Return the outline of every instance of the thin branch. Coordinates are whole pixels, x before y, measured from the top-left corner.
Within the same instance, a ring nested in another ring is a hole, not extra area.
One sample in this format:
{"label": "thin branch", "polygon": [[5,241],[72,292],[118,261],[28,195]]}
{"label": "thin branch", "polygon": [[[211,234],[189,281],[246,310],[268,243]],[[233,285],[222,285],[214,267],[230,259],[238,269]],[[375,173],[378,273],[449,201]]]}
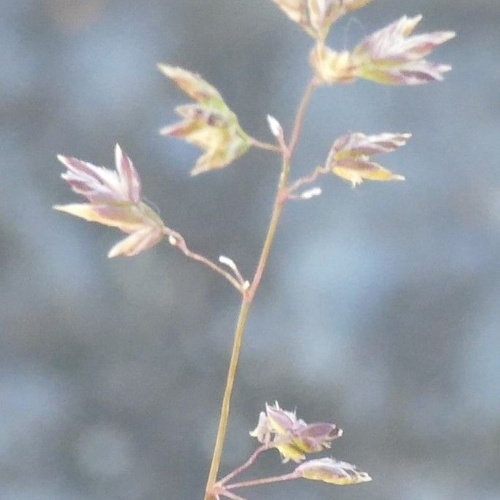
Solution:
{"label": "thin branch", "polygon": [[174,231],[168,228],[164,228],[164,232],[167,236],[170,244],[178,249],[187,257],[205,265],[221,275],[230,282],[232,286],[236,288],[240,293],[244,294],[244,289],[238,277],[236,278],[230,273],[209,259],[190,250],[181,234]]}
{"label": "thin branch", "polygon": [[223,485],[248,468],[252,465],[260,454],[270,449],[270,447],[266,445],[262,445],[254,451],[247,461],[217,482],[218,485]]}
{"label": "thin branch", "polygon": [[294,194],[298,189],[304,185],[309,184],[315,182],[320,175],[326,174],[331,170],[324,166],[317,166],[314,170],[310,175],[302,177],[290,185],[287,191],[287,195],[289,199],[295,199],[300,198],[300,195],[296,195]]}
{"label": "thin branch", "polygon": [[246,499],[233,493],[229,491],[224,490],[219,493],[219,495],[221,495],[231,499],[232,500],[246,500]]}
{"label": "thin branch", "polygon": [[296,113],[296,115],[290,139],[288,146],[288,151],[289,159],[293,153],[298,140],[303,123],[306,110],[313,93],[318,84],[315,78],[312,78],[309,82],[304,93]]}
{"label": "thin branch", "polygon": [[274,152],[279,153],[281,153],[281,149],[276,145],[264,142],[262,142],[252,137],[249,137],[250,141],[253,146],[260,149]]}
{"label": "thin branch", "polygon": [[295,472],[291,472],[291,473],[275,476],[264,478],[262,478],[235,483],[225,486],[225,490],[230,490],[239,488],[243,488],[262,485],[267,484],[284,481],[298,479],[298,477]]}

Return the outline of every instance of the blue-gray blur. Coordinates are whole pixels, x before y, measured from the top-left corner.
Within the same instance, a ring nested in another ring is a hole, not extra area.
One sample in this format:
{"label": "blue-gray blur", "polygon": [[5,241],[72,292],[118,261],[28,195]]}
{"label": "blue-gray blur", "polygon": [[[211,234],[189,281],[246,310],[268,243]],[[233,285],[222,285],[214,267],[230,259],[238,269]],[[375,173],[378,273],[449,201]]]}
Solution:
{"label": "blue-gray blur", "polygon": [[[233,258],[248,277],[254,268],[270,212],[279,163],[270,153],[252,152],[226,170],[191,179],[188,174],[199,152],[182,142],[158,136],[158,129],[176,119],[172,107],[189,100],[155,69],[159,60],[198,71],[219,88],[252,136],[271,141],[264,116],[271,113],[289,130],[294,110],[307,80],[309,39],[268,0],[1,0],[0,25],[0,500],[201,499],[214,438],[219,406],[239,299],[225,281],[164,245],[133,259],[106,260],[106,252],[122,236],[116,231],[53,212],[50,205],[78,200],[61,180],[56,152],[112,167],[114,143],[119,142],[141,172],[146,197],[157,205],[167,223],[182,233],[192,248],[214,259],[222,254]],[[454,66],[443,83],[411,88],[384,87],[365,82],[319,90],[312,102],[294,163],[297,176],[323,161],[334,138],[348,131],[414,133],[409,145],[379,161],[408,179],[403,183],[365,183],[355,190],[338,178],[324,179],[322,196],[311,201],[289,204],[246,333],[222,472],[230,470],[247,457],[255,445],[249,435],[266,400],[294,410],[307,421],[334,421],[345,430],[344,437],[335,443],[331,455],[359,465],[375,478],[370,484],[342,489],[303,481],[248,491],[248,499],[500,500],[500,184],[500,3],[495,0],[388,0],[376,2],[340,23],[329,41],[337,47],[352,47],[358,39],[404,14],[425,16],[417,31],[454,30],[459,34],[430,58]],[[273,452],[252,472],[257,476],[288,470]]]}

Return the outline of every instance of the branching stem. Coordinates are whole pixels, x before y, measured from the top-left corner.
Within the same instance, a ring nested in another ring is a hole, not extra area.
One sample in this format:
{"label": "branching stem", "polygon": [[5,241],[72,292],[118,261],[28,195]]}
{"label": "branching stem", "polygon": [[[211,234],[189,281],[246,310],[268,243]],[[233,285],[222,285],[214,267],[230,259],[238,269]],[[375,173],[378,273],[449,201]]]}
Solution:
{"label": "branching stem", "polygon": [[317,166],[314,170],[310,175],[306,176],[300,178],[289,186],[288,191],[288,195],[287,195],[289,199],[296,199],[301,197],[294,194],[298,189],[304,185],[309,184],[316,181],[319,176],[323,174],[327,174],[331,169],[327,166]]}
{"label": "branching stem", "polygon": [[[315,79],[311,79],[304,93],[297,110],[291,135],[288,146],[278,148],[282,153],[282,168],[277,188],[271,217],[261,253],[253,279],[248,289],[242,289],[243,296],[239,314],[236,325],[231,356],[221,408],[219,423],[214,451],[207,481],[204,500],[215,500],[217,496],[217,486],[216,481],[220,465],[229,417],[231,399],[244,332],[246,325],[249,311],[265,270],[277,230],[284,203],[288,196],[288,184],[290,173],[290,162],[299,137],[307,107],[316,85]],[[215,268],[217,272],[224,275],[229,281],[236,280],[230,274],[231,280],[226,276],[227,272],[212,262],[209,267]]]}

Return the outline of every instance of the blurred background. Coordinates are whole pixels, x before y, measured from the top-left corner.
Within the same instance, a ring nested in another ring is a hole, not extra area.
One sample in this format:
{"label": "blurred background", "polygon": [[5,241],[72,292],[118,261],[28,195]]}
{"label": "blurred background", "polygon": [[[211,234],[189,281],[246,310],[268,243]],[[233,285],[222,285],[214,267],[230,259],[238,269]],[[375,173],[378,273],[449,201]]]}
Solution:
{"label": "blurred background", "polygon": [[[239,298],[224,280],[163,244],[135,258],[107,260],[106,253],[122,234],[51,210],[51,205],[78,200],[59,177],[64,168],[54,159],[57,152],[112,167],[114,143],[119,142],[140,170],[146,197],[158,207],[166,223],[183,234],[191,248],[215,260],[221,253],[234,259],[247,277],[254,271],[270,211],[280,163],[271,154],[253,151],[226,170],[190,178],[189,173],[200,151],[182,142],[158,136],[158,128],[177,120],[172,108],[189,100],[155,68],[160,60],[199,72],[219,89],[251,135],[271,142],[265,118],[270,112],[288,129],[309,74],[307,57],[311,41],[269,0],[1,0],[0,27],[0,500],[201,499],[214,440]],[[455,30],[459,36],[439,49],[431,58],[454,66],[443,83],[417,87],[384,87],[364,82],[318,90],[310,107],[294,164],[296,178],[324,160],[334,138],[349,131],[414,133],[407,146],[380,161],[408,179],[403,183],[365,183],[355,190],[338,178],[324,179],[321,198],[287,205],[269,266],[251,314],[237,380],[222,472],[227,473],[246,459],[256,446],[249,434],[267,400],[295,410],[307,421],[332,421],[344,429],[344,437],[333,445],[332,456],[360,465],[375,479],[367,485],[339,488],[305,480],[241,492],[250,499],[500,500],[500,177],[498,148],[500,143],[500,3],[495,0],[386,0],[374,3],[340,22],[330,37],[331,46],[350,49],[359,39],[405,14],[425,16],[416,31]],[[290,471],[271,452],[247,477]]]}

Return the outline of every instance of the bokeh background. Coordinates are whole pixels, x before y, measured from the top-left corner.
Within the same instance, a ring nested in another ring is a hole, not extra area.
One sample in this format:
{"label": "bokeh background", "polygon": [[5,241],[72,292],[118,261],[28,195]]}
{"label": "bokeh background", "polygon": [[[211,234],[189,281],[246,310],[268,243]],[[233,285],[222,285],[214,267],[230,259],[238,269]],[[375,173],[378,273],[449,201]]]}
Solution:
{"label": "bokeh background", "polygon": [[[164,245],[132,259],[106,259],[106,252],[121,236],[118,232],[51,211],[52,204],[77,200],[60,178],[56,152],[112,167],[114,143],[119,142],[141,172],[146,196],[155,203],[169,225],[183,233],[192,248],[214,259],[223,254],[232,257],[248,277],[254,270],[269,215],[279,166],[273,155],[253,151],[227,170],[191,178],[187,175],[199,152],[184,143],[158,136],[157,129],[175,120],[173,107],[187,98],[155,69],[161,60],[195,70],[218,87],[251,135],[271,141],[264,116],[273,114],[289,129],[294,111],[307,80],[309,39],[268,0],[0,0],[0,500],[201,499],[214,439],[220,402],[239,299],[224,280]],[[294,164],[298,176],[323,161],[334,138],[348,131],[414,133],[409,145],[384,159],[384,164],[407,177],[406,183],[365,184],[354,190],[337,178],[325,179],[321,198],[287,205],[278,238],[248,325],[222,470],[227,472],[244,460],[255,446],[249,435],[265,402],[278,401],[308,421],[333,421],[344,429],[344,437],[335,443],[332,454],[368,470],[375,480],[368,485],[340,488],[304,481],[248,491],[248,499],[500,500],[500,90],[500,3],[496,0],[379,0],[339,23],[329,42],[337,47],[352,47],[360,38],[403,15],[425,15],[418,31],[455,30],[459,36],[438,50],[432,58],[455,67],[443,83],[411,88],[383,87],[364,82],[318,90],[311,105]],[[288,470],[273,453],[251,472],[256,476]]]}

